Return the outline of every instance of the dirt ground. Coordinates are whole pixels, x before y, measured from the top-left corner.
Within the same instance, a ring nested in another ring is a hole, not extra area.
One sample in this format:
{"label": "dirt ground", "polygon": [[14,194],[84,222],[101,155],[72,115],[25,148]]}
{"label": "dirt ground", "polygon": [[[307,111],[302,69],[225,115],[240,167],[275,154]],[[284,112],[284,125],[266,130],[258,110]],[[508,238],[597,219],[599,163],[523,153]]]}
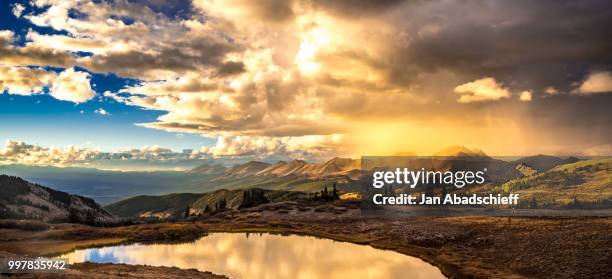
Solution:
{"label": "dirt ground", "polygon": [[[305,205],[292,203],[272,204],[246,210],[220,213],[211,217],[197,218],[186,222],[139,225],[111,228],[97,228],[71,224],[52,225],[49,229],[40,231],[27,231],[16,229],[0,229],[0,250],[19,255],[37,256],[58,254],[80,248],[134,242],[177,242],[195,239],[209,232],[264,232],[288,234],[303,234],[373,246],[377,248],[388,249],[420,258],[439,267],[444,274],[453,278],[609,278],[612,271],[612,217],[543,218],[529,217],[416,217],[364,216],[354,203],[337,202],[333,204]],[[153,267],[138,266],[132,271],[121,271],[132,268],[122,265],[74,265],[73,271],[92,271],[110,279],[118,274],[136,274]],[[157,278],[174,278],[174,273],[163,269]]]}
{"label": "dirt ground", "polygon": [[158,267],[142,265],[110,264],[78,263],[73,265],[66,272],[58,273],[44,273],[22,274],[13,274],[8,278],[15,278],[24,279],[29,278],[36,279],[40,278],[51,279],[78,279],[82,278],[91,279],[113,279],[126,278],[155,279],[161,278],[178,279],[188,278],[205,279],[227,279],[227,276],[218,275],[208,272],[203,272],[193,269],[182,269],[174,267]]}

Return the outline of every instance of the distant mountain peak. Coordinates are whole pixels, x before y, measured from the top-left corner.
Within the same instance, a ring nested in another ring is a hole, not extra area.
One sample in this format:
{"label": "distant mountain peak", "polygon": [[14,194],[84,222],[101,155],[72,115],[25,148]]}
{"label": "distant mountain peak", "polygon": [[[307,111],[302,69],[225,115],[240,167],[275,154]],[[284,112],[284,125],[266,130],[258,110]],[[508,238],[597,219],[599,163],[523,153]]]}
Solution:
{"label": "distant mountain peak", "polygon": [[456,146],[452,146],[444,149],[436,153],[435,156],[487,156],[484,151],[481,150],[476,148],[472,149],[470,149],[464,146],[460,146],[458,145]]}

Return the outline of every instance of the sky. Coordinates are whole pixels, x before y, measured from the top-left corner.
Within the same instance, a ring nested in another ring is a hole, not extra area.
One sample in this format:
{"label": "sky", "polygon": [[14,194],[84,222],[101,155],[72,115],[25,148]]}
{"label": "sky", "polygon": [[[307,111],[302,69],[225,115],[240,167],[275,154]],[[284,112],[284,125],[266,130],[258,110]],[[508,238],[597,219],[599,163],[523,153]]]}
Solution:
{"label": "sky", "polygon": [[449,146],[459,145],[480,149],[491,155],[573,154],[612,155],[612,29],[612,4],[608,1],[444,1],[294,0],[72,1],[36,0],[32,1],[2,1],[0,12],[0,113],[0,162],[51,165],[91,165],[102,160],[181,161],[238,158],[281,159],[294,158],[318,160],[335,156],[388,155],[406,151],[426,156]]}

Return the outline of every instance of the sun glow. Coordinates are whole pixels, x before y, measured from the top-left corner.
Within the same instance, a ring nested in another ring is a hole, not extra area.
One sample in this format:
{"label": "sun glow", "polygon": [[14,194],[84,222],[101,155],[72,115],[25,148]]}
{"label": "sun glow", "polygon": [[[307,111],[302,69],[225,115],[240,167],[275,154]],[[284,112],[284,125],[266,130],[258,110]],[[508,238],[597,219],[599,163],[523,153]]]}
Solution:
{"label": "sun glow", "polygon": [[317,60],[317,56],[323,48],[331,44],[331,37],[328,31],[321,27],[316,27],[301,35],[302,40],[298,51],[295,58],[295,62],[302,73],[308,75],[313,74],[319,71],[322,65]]}

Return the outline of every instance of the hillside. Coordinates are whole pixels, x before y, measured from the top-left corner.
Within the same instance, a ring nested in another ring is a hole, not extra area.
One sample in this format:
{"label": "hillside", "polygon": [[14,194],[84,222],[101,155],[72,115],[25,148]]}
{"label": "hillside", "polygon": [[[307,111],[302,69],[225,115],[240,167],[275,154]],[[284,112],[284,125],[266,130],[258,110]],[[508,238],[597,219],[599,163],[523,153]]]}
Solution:
{"label": "hillside", "polygon": [[188,174],[221,174],[227,170],[227,168],[221,165],[215,164],[204,164],[202,165],[197,167],[186,172]]}
{"label": "hillside", "polygon": [[271,165],[265,162],[253,161],[249,161],[249,162],[242,164],[234,166],[223,173],[219,178],[236,178],[255,175],[259,172],[265,169]]}
{"label": "hillside", "polygon": [[575,157],[562,158],[554,156],[544,155],[536,155],[534,156],[530,156],[521,158],[513,162],[518,165],[520,164],[524,164],[538,171],[545,171],[553,168],[559,165],[578,162],[580,160]]}
{"label": "hillside", "polygon": [[106,210],[119,217],[132,217],[136,216],[143,217],[151,217],[166,218],[172,216],[179,216],[185,212],[186,208],[206,194],[182,193],[159,196],[150,196],[146,195],[129,198],[112,204],[105,207]]}
{"label": "hillside", "polygon": [[505,193],[510,192],[519,194],[525,203],[534,199],[540,207],[547,206],[557,207],[561,206],[588,207],[597,207],[612,204],[612,159],[597,159],[595,160],[588,160],[557,166],[547,171],[527,176],[509,181],[496,188],[496,191]]}
{"label": "hillside", "polygon": [[252,188],[250,189],[226,190],[224,189],[211,192],[198,194],[189,193],[162,195],[164,196],[139,196],[131,198],[106,206],[105,209],[114,214],[120,217],[156,217],[161,219],[170,218],[182,218],[185,214],[186,210],[189,209],[191,214],[203,214],[207,206],[211,210],[216,208],[221,200],[225,200],[226,208],[238,209],[241,205],[246,206],[244,199],[246,191],[250,193],[247,195],[254,196],[259,195],[265,197],[257,202],[261,203],[287,201],[305,198],[306,194],[294,191],[277,191]]}
{"label": "hillside", "polygon": [[85,215],[92,214],[95,219],[100,220],[109,220],[113,218],[110,214],[103,209],[92,199],[55,190],[36,184],[31,183],[18,177],[4,175],[0,175],[0,211],[0,218],[25,219],[35,219],[45,221],[68,221],[70,214],[78,214],[80,218],[85,219]]}

